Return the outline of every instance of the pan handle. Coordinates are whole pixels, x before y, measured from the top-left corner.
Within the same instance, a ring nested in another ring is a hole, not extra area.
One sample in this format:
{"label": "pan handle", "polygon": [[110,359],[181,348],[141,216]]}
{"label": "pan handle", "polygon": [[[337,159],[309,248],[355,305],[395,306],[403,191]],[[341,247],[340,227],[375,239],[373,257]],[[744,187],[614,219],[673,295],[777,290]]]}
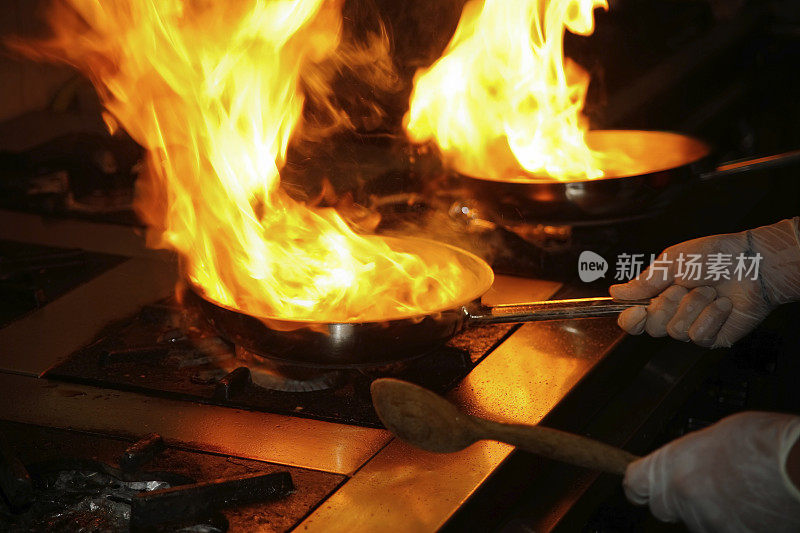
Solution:
{"label": "pan handle", "polygon": [[650,304],[650,299],[636,300],[619,300],[607,297],[555,300],[518,304],[487,306],[482,305],[469,311],[469,324],[489,324],[512,323],[567,319],[598,317],[618,314],[628,308],[636,306],[646,306]]}
{"label": "pan handle", "polygon": [[761,170],[769,168],[779,168],[790,164],[800,160],[800,150],[794,150],[778,154],[759,158],[742,160],[725,163],[719,166],[714,170],[700,175],[699,180],[705,181],[746,172],[753,170]]}

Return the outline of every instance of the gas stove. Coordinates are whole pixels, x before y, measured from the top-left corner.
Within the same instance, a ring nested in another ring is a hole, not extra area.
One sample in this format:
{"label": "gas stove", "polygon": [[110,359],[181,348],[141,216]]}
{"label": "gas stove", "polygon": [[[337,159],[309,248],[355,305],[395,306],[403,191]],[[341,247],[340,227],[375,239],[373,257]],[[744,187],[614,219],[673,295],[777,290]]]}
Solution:
{"label": "gas stove", "polygon": [[[437,455],[417,450],[396,439],[379,424],[366,391],[372,378],[389,374],[417,382],[447,396],[467,412],[509,422],[550,425],[584,433],[615,396],[624,392],[637,374],[651,374],[663,362],[632,350],[611,318],[483,327],[468,331],[441,348],[397,367],[337,369],[285,367],[225,342],[174,299],[176,264],[168,257],[146,250],[134,228],[0,211],[7,228],[26,228],[26,232],[4,229],[0,239],[14,239],[17,249],[51,250],[56,238],[96,267],[53,301],[17,316],[0,330],[0,386],[5,392],[0,405],[0,423],[9,428],[8,448],[33,478],[35,496],[49,502],[39,516],[4,515],[20,524],[78,515],[106,500],[119,505],[103,510],[102,520],[149,520],[152,527],[170,527],[175,518],[160,516],[159,498],[209,501],[200,514],[193,503],[181,522],[233,530],[251,528],[320,530],[437,529],[519,485],[519,464],[533,459],[508,445],[484,441],[455,454]],[[570,289],[557,282],[501,276],[487,297],[494,303],[545,299]],[[624,446],[640,431],[631,421],[647,422],[657,402],[634,417],[591,430],[593,435]],[[699,366],[696,350],[682,345],[684,355],[666,355],[677,377],[692,373]],[[259,499],[225,499],[226,491],[241,492],[240,483],[263,483],[267,495]],[[54,486],[73,486],[73,498],[54,511]],[[528,484],[548,462],[537,460],[525,469]],[[131,472],[125,470],[125,450],[131,450],[139,465]],[[290,477],[274,486],[275,479],[250,480],[278,472]],[[38,466],[53,458],[69,460],[45,471]],[[501,479],[507,480],[503,492],[488,488]],[[586,490],[597,480],[580,472]],[[662,385],[661,398],[671,396],[675,387]],[[157,501],[151,508],[138,501]],[[554,506],[541,513],[551,517]],[[157,441],[157,451],[146,451]]]}

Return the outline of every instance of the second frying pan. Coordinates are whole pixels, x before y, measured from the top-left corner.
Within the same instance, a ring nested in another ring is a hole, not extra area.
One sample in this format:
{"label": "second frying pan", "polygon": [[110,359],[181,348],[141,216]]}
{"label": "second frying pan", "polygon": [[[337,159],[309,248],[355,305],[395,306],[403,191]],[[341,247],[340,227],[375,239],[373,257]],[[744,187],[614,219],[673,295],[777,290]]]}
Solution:
{"label": "second frying pan", "polygon": [[710,147],[704,141],[682,134],[660,131],[620,130],[595,130],[588,133],[587,142],[595,150],[619,154],[618,170],[612,170],[603,178],[590,180],[558,181],[528,177],[507,181],[487,179],[460,174],[462,184],[469,196],[488,209],[494,222],[504,224],[535,221],[574,223],[638,216],[665,206],[699,182],[757,169],[786,165],[800,160],[800,150],[751,160],[715,164],[712,160]]}

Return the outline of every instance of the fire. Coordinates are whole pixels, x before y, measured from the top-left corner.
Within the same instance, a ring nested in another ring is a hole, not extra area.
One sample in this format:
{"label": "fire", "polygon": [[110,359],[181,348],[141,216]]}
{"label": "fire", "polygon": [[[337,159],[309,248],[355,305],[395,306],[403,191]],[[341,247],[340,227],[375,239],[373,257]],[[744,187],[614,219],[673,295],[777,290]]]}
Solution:
{"label": "fire", "polygon": [[32,57],[68,62],[91,77],[111,118],[148,150],[146,175],[140,180],[138,210],[150,227],[151,244],[177,250],[186,276],[214,300],[257,316],[324,322],[346,322],[425,313],[450,306],[468,282],[460,264],[440,252],[423,257],[408,250],[394,250],[380,237],[355,234],[334,210],[313,208],[289,197],[280,186],[280,174],[290,141],[317,127],[304,117],[304,105],[310,101],[329,114],[326,126],[347,126],[348,118],[332,103],[331,74],[347,65],[374,65],[379,46],[354,47],[342,40],[341,0],[260,0],[229,2],[194,0],[63,0],[53,4],[47,16],[55,36],[46,41],[14,45]]}
{"label": "fire", "polygon": [[451,166],[466,175],[506,181],[517,178],[591,179],[603,176],[602,163],[603,155],[592,150],[586,144],[586,124],[581,114],[589,81],[588,75],[578,66],[563,56],[564,29],[586,36],[594,31],[593,11],[597,7],[608,7],[605,0],[471,0],[465,7],[455,34],[442,57],[428,69],[417,73],[405,125],[411,139],[417,142],[435,141]]}

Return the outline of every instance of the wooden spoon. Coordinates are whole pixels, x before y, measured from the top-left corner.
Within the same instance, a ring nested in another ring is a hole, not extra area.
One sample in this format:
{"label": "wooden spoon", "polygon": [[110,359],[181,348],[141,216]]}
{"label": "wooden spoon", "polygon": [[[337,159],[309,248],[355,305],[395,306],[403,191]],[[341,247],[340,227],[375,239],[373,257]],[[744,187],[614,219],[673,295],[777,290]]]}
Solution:
{"label": "wooden spoon", "polygon": [[377,413],[387,429],[408,443],[431,452],[446,453],[458,451],[480,440],[489,439],[508,443],[528,451],[556,460],[605,472],[623,475],[628,465],[638,457],[623,450],[586,437],[536,425],[520,425],[496,422],[462,413],[453,404],[429,390],[408,382],[390,378],[380,378],[371,383],[372,400]]}

